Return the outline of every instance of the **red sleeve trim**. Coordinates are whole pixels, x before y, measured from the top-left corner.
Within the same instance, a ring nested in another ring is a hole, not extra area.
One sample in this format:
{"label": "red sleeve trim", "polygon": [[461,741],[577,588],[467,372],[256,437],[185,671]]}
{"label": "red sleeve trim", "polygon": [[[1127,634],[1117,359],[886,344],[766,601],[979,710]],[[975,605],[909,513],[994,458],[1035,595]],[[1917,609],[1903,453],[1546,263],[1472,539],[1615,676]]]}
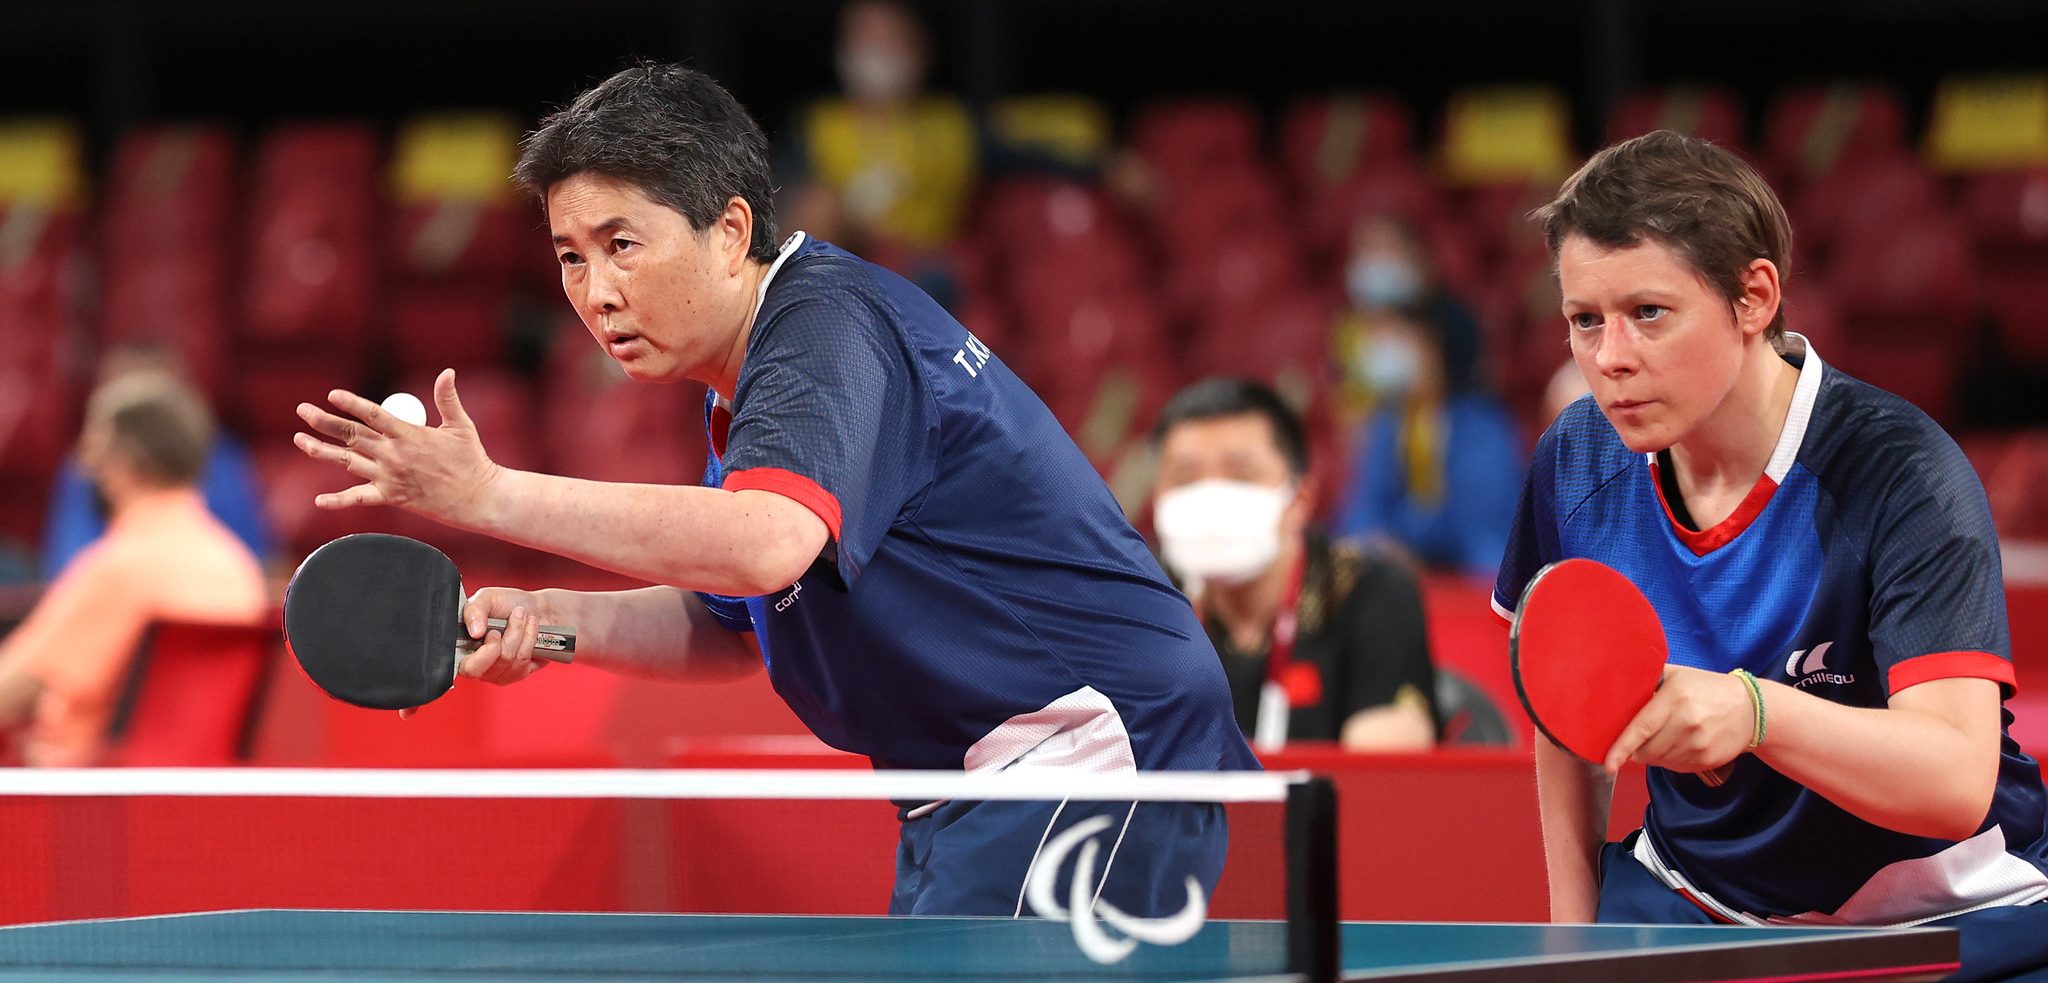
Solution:
{"label": "red sleeve trim", "polygon": [[751,468],[726,474],[722,486],[726,491],[757,490],[768,491],[790,499],[810,510],[824,522],[832,539],[840,540],[842,513],[839,501],[829,492],[809,478],[791,471],[777,468]]}
{"label": "red sleeve trim", "polygon": [[2016,692],[2016,677],[2012,662],[1994,654],[1978,651],[1954,651],[1923,655],[1902,661],[1889,669],[1888,680],[1890,691],[1895,694],[1914,685],[1938,679],[1951,678],[1981,678],[1999,682],[2004,696],[2009,697]]}

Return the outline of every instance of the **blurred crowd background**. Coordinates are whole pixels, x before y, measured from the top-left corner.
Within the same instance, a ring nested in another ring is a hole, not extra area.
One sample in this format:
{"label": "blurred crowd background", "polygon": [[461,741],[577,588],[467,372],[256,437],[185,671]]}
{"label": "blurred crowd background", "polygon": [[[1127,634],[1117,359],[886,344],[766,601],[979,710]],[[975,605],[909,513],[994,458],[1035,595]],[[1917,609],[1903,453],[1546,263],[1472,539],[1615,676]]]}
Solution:
{"label": "blurred crowd background", "polygon": [[321,513],[311,499],[344,477],[293,449],[294,405],[337,388],[427,395],[433,372],[453,365],[491,455],[504,465],[610,480],[693,482],[702,468],[701,387],[629,385],[564,303],[539,211],[508,182],[520,135],[544,111],[637,57],[687,61],[721,78],[762,121],[775,145],[781,226],[839,242],[923,285],[1035,387],[1147,530],[1157,457],[1152,425],[1173,393],[1206,376],[1266,382],[1304,419],[1318,526],[1383,548],[1421,573],[1439,662],[1495,660],[1499,643],[1435,615],[1453,602],[1483,607],[1529,447],[1562,403],[1585,390],[1569,361],[1547,254],[1527,216],[1593,148],[1660,127],[1696,133],[1749,156],[1789,204],[1796,236],[1787,317],[1829,363],[1914,401],[1955,433],[1984,478],[2016,578],[2040,583],[2048,526],[2048,256],[2048,6],[2025,1],[1567,3],[1082,0],[589,2],[73,3],[0,7],[0,54],[15,79],[0,103],[0,575],[15,618],[104,520],[73,459],[90,392],[140,365],[187,379],[218,419],[203,487],[245,503],[216,510],[277,576],[327,538],[366,528],[420,535],[498,581],[603,581],[563,562],[385,513]]}

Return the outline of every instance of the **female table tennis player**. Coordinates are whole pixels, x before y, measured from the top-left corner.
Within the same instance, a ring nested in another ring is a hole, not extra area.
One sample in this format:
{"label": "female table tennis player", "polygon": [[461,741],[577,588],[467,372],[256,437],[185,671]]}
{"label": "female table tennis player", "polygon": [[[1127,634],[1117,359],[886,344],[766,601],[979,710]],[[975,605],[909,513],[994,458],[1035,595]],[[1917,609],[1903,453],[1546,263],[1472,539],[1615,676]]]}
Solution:
{"label": "female table tennis player", "polygon": [[[1631,759],[1648,765],[1650,803],[1642,828],[1618,844],[1603,844],[1609,782],[1561,749],[1539,740],[1537,768],[1553,917],[1556,921],[1949,924],[1961,929],[1966,979],[1999,978],[2048,964],[2048,849],[2040,769],[2004,734],[2001,701],[2014,684],[1998,547],[1983,489],[1952,439],[1910,403],[1840,373],[1786,326],[1782,276],[1790,261],[1790,226],[1776,196],[1744,161],[1703,141],[1660,131],[1599,152],[1537,213],[1556,261],[1570,351],[1592,390],[1557,417],[1535,452],[1493,601],[1503,616],[1544,563],[1581,555],[1623,571],[1653,602],[1670,638],[1670,664],[1661,687],[1605,756],[1607,776]],[[1733,762],[1732,776],[1715,788],[1694,775]]]}
{"label": "female table tennis player", "polygon": [[[596,340],[636,382],[699,381],[714,390],[704,416],[713,449],[703,488],[594,482],[497,467],[457,397],[452,371],[435,383],[442,427],[413,427],[353,393],[330,394],[338,414],[304,404],[299,445],[310,457],[343,465],[361,484],[316,499],[324,508],[387,504],[644,580],[654,587],[618,592],[480,590],[464,614],[480,645],[462,672],[500,684],[530,675],[537,623],[576,626],[578,665],[630,674],[683,678],[766,668],[776,691],[822,740],[889,768],[1098,772],[1256,770],[1258,765],[1235,726],[1226,681],[1199,623],[1057,420],[993,352],[906,280],[799,232],[777,246],[766,139],[744,108],[710,77],[679,65],[641,64],[617,73],[546,119],[526,140],[518,175],[544,206],[566,294]],[[1024,909],[1026,878],[1046,870],[1072,882],[1080,865],[1036,867],[1043,843],[1099,814],[1118,824],[1102,844],[1101,902],[1145,918],[1192,909],[1188,878],[1213,889],[1226,857],[1227,821],[1220,803],[948,802],[904,809],[894,913],[1011,916]],[[485,617],[507,618],[505,633],[485,633]]]}

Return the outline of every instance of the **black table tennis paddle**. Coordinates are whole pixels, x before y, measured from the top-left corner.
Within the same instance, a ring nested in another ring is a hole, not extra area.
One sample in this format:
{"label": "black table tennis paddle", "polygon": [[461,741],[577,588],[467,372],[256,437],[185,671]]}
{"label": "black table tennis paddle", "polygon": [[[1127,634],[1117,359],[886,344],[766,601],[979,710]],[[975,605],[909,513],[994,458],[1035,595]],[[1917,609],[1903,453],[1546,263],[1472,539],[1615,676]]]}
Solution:
{"label": "black table tennis paddle", "polygon": [[[366,532],[333,540],[312,552],[291,577],[284,600],[284,628],[287,645],[309,678],[331,696],[360,707],[391,710],[422,706],[451,689],[462,654],[477,647],[460,620],[467,598],[455,563],[436,548],[408,537]],[[573,660],[575,636],[572,628],[540,625],[535,657],[564,664]],[[503,619],[490,619],[491,628],[506,628]]]}

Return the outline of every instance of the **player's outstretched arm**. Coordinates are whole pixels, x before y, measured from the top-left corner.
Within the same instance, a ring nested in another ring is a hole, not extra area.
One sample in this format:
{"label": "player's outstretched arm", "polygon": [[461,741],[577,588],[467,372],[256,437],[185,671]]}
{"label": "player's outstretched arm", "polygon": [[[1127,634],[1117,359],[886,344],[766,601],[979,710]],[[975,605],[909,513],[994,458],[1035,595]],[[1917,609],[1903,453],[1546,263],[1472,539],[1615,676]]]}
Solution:
{"label": "player's outstretched arm", "polygon": [[1892,694],[1887,709],[1844,707],[1777,682],[1763,683],[1767,734],[1756,754],[1771,766],[1869,823],[1911,834],[1958,841],[1974,835],[1987,817],[1994,797],[1999,763],[2000,717],[1998,683],[1986,679],[1952,678],[1927,681]]}
{"label": "player's outstretched arm", "polygon": [[361,396],[338,390],[328,397],[349,418],[301,403],[300,417],[328,441],[301,432],[294,443],[310,457],[338,464],[363,483],[315,498],[321,508],[345,508],[361,505],[397,505],[446,523],[655,583],[734,596],[756,596],[780,590],[799,579],[825,547],[829,533],[822,519],[796,501],[768,491],[596,482],[505,469],[491,461],[456,392],[452,369],[435,380],[435,396],[443,421],[439,428],[410,425]]}
{"label": "player's outstretched arm", "polygon": [[1604,844],[1613,788],[1611,780],[1597,768],[1583,762],[1539,735],[1536,744],[1537,789],[1547,872],[1551,920],[1555,922],[1594,922],[1598,904],[1597,866],[1600,847]]}
{"label": "player's outstretched arm", "polygon": [[[519,681],[546,664],[533,658],[538,625],[573,624],[577,631],[576,663],[613,672],[644,677],[711,681],[739,677],[760,668],[759,658],[743,637],[719,625],[694,593],[666,586],[611,592],[582,592],[554,589],[527,591],[492,587],[477,591],[464,607],[463,620],[472,637],[483,640],[478,649],[461,660],[461,674],[499,685]],[[504,618],[508,626],[501,632],[485,625],[488,618]]]}

